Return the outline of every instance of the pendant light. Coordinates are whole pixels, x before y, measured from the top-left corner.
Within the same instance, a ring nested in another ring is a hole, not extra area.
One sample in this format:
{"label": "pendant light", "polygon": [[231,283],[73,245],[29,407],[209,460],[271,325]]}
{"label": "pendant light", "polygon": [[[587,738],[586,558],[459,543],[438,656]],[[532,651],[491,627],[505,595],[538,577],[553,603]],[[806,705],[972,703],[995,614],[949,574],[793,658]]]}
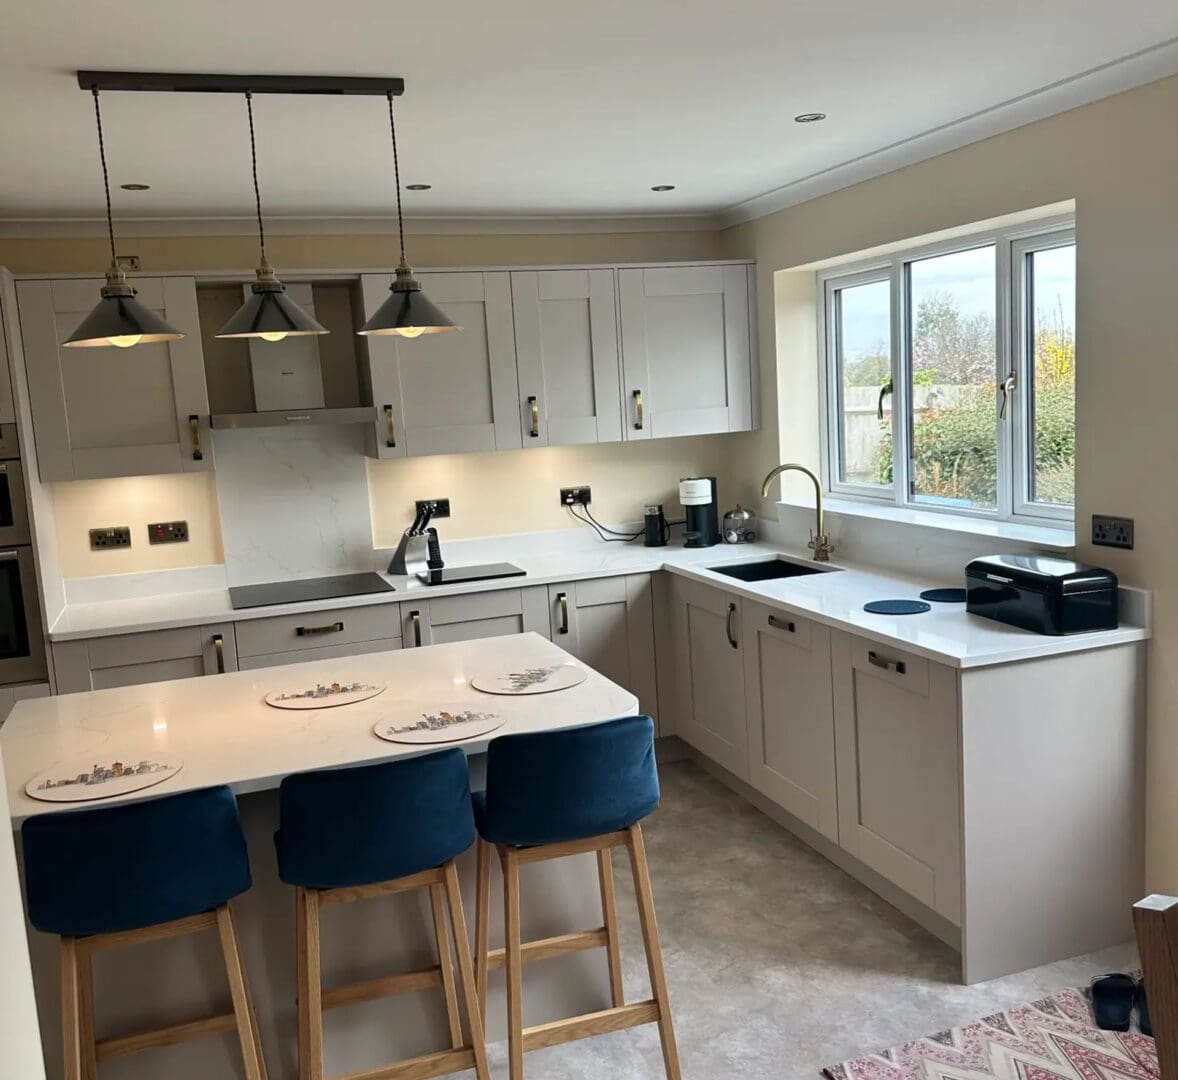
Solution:
{"label": "pendant light", "polygon": [[142,343],[168,342],[182,339],[185,335],[171,326],[164,320],[135,299],[136,291],[128,282],[117,262],[109,181],[105,152],[99,94],[95,86],[92,90],[106,202],[106,214],[111,260],[99,303],[79,325],[68,339],[62,343],[64,347],[99,347],[112,346],[127,348]]}
{"label": "pendant light", "polygon": [[397,217],[400,246],[400,259],[391,288],[391,295],[359,331],[360,335],[398,335],[409,339],[423,335],[461,330],[444,313],[425,297],[406,259],[398,157],[394,114],[393,95],[391,91],[386,93],[393,155],[397,205]]}
{"label": "pendant light", "polygon": [[285,285],[277,279],[267,259],[257,166],[257,155],[252,106],[252,93],[247,90],[245,94],[249,127],[252,173],[260,248],[260,261],[252,287],[252,294],[215,336],[221,339],[259,339],[270,342],[280,341],[289,336],[307,336],[328,334],[328,330],[285,294]]}

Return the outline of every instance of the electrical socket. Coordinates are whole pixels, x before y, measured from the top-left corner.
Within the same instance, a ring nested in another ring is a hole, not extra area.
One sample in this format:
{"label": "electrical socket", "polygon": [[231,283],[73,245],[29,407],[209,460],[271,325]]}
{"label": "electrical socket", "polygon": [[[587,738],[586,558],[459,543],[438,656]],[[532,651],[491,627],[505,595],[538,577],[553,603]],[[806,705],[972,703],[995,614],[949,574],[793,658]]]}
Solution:
{"label": "electrical socket", "polygon": [[90,550],[101,550],[131,547],[131,529],[126,526],[119,526],[89,530]]}
{"label": "electrical socket", "polygon": [[591,502],[591,488],[587,485],[560,489],[560,502],[562,506],[570,507],[578,505],[587,507]]}
{"label": "electrical socket", "polygon": [[1091,542],[1095,545],[1129,549],[1134,548],[1134,519],[1093,514],[1092,519]]}
{"label": "electrical socket", "polygon": [[147,524],[147,529],[149,544],[153,545],[180,542],[187,542],[189,538],[187,521],[173,521]]}
{"label": "electrical socket", "polygon": [[418,500],[415,503],[415,511],[419,517],[428,507],[432,512],[432,518],[437,519],[448,518],[451,512],[450,507],[450,500],[447,498],[440,499]]}

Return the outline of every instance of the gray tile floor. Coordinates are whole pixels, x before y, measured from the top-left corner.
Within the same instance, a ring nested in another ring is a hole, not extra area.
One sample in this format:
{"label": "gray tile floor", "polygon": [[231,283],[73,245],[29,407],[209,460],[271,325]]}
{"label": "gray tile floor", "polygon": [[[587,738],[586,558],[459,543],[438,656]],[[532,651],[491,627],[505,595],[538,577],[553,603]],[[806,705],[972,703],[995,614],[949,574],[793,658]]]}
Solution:
{"label": "gray tile floor", "polygon": [[[645,830],[685,1080],[813,1080],[824,1065],[915,1038],[1134,964],[1136,955],[1129,945],[971,987],[960,986],[957,954],[691,764],[679,762],[662,767],[663,804]],[[664,1076],[656,1030],[652,1026],[528,1054],[524,1066],[528,1080],[644,1080]],[[628,1001],[649,995],[627,863],[616,863]],[[496,1043],[490,1054],[496,1076],[506,1076],[505,1046]]]}

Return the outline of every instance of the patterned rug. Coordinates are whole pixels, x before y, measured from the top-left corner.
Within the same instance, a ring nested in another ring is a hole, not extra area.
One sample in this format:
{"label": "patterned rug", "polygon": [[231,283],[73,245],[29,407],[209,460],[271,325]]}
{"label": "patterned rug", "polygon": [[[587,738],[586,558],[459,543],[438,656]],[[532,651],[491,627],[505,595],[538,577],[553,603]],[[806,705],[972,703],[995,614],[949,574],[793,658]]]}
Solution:
{"label": "patterned rug", "polygon": [[1160,1076],[1154,1040],[1135,1031],[1121,1033],[1102,1031],[1096,1027],[1089,997],[1081,990],[1065,990],[1048,998],[1003,1012],[873,1055],[865,1056],[822,1070],[828,1080],[1157,1080]]}

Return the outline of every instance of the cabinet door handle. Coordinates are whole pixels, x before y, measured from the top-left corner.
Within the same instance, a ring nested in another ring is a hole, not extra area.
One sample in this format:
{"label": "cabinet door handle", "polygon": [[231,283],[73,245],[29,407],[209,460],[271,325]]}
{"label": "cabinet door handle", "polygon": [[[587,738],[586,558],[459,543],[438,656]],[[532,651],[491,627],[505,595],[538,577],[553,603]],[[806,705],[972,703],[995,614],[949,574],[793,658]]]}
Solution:
{"label": "cabinet door handle", "polygon": [[730,602],[728,606],[728,610],[726,622],[726,633],[729,644],[734,649],[738,649],[738,642],[734,635],[733,628],[734,617],[737,610],[737,606],[734,602]]}
{"label": "cabinet door handle", "polygon": [[413,624],[414,638],[414,646],[419,648],[422,644],[420,611],[414,610],[409,613]]}
{"label": "cabinet door handle", "polygon": [[796,633],[796,626],[794,622],[781,619],[774,615],[768,615],[768,624],[774,628],[784,630],[790,633]]}
{"label": "cabinet door handle", "polygon": [[561,610],[561,624],[558,633],[564,635],[569,633],[569,613],[567,593],[562,592],[557,595],[557,599]]}
{"label": "cabinet door handle", "polygon": [[386,438],[386,446],[392,448],[396,447],[395,430],[394,425],[393,412],[391,404],[385,404],[384,409],[387,429]]}
{"label": "cabinet door handle", "polygon": [[218,675],[226,672],[224,652],[224,644],[223,635],[219,634],[215,634],[212,638],[216,657],[216,667]]}
{"label": "cabinet door handle", "polygon": [[527,399],[531,415],[531,422],[530,437],[536,438],[539,437],[539,411],[538,400],[536,396],[530,395]]}
{"label": "cabinet door handle", "polygon": [[644,414],[643,395],[641,389],[637,389],[632,392],[635,408],[635,419],[634,428],[641,431],[644,427]]}
{"label": "cabinet door handle", "polygon": [[884,657],[874,651],[868,651],[868,662],[875,667],[901,675],[906,674],[906,663],[903,661],[895,660]]}
{"label": "cabinet door handle", "polygon": [[300,637],[327,634],[341,632],[344,630],[344,624],[341,620],[331,624],[320,626],[300,626],[296,628],[296,635]]}
{"label": "cabinet door handle", "polygon": [[200,422],[198,414],[190,414],[188,418],[191,432],[192,450],[192,460],[199,461],[203,460],[203,454],[200,439]]}

